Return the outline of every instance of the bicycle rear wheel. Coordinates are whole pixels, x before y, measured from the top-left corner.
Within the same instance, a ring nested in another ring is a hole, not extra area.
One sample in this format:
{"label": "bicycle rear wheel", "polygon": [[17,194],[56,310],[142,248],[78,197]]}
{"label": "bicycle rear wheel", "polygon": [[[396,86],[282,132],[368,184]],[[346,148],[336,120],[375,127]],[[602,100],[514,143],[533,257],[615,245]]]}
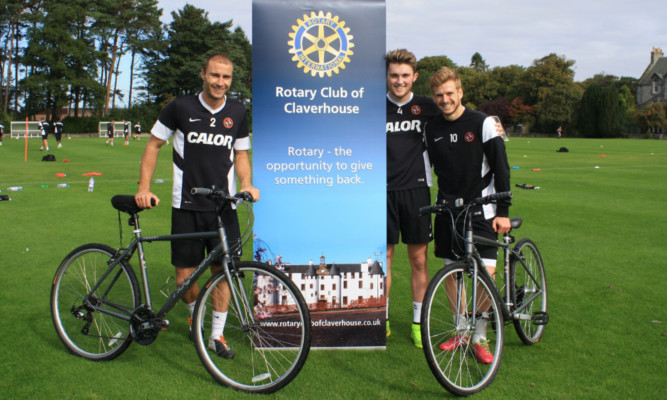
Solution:
{"label": "bicycle rear wheel", "polygon": [[[497,296],[493,292],[494,283],[485,276],[479,275],[477,287],[477,301],[473,302],[473,277],[467,273],[471,268],[463,263],[455,263],[444,267],[435,274],[427,289],[422,306],[421,327],[423,348],[429,367],[440,384],[454,395],[467,396],[482,390],[492,382],[499,368],[503,354],[504,326],[503,316]],[[484,360],[475,341],[475,332],[481,332],[486,324],[486,337],[489,351],[493,356],[492,360]]]}
{"label": "bicycle rear wheel", "polygon": [[[193,321],[193,335],[198,354],[206,369],[219,383],[243,392],[266,393],[275,392],[293,380],[304,365],[310,348],[311,336],[310,314],[300,291],[288,277],[274,267],[259,262],[236,262],[240,285],[234,285],[233,291],[239,302],[240,308],[230,298],[224,273],[217,273],[207,282],[201,291],[195,306]],[[224,303],[228,304],[228,312],[224,326],[223,338],[235,354],[231,360],[216,354],[212,334],[212,311],[224,308]],[[201,330],[195,330],[195,326],[202,326]]]}
{"label": "bicycle rear wheel", "polygon": [[131,336],[129,320],[119,318],[97,311],[93,307],[104,307],[119,312],[126,309],[130,314],[140,303],[139,283],[130,265],[124,261],[118,264],[105,279],[94,293],[88,294],[109,268],[109,261],[115,253],[114,248],[101,244],[87,244],[77,248],[65,257],[58,269],[52,282],[51,299],[51,312],[54,325],[59,337],[71,353],[92,360],[100,361],[113,359],[122,353],[131,344]]}
{"label": "bicycle rear wheel", "polygon": [[519,309],[520,316],[513,319],[514,328],[522,342],[528,345],[534,344],[542,338],[548,318],[547,309],[547,287],[545,271],[541,256],[535,244],[532,240],[524,238],[518,241],[514,249],[521,255],[521,261],[513,256],[510,266],[510,287],[513,288],[511,299],[514,305],[512,309]]}

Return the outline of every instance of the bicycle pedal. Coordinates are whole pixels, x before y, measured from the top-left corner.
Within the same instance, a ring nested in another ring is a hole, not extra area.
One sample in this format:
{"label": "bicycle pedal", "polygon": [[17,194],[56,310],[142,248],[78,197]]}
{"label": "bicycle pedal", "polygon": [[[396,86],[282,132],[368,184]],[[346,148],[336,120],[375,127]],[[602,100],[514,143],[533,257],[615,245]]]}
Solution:
{"label": "bicycle pedal", "polygon": [[169,320],[163,320],[159,323],[159,327],[161,331],[164,331],[168,329],[169,327]]}
{"label": "bicycle pedal", "polygon": [[539,311],[533,313],[532,322],[536,325],[546,325],[549,321],[549,317],[547,312],[543,312]]}

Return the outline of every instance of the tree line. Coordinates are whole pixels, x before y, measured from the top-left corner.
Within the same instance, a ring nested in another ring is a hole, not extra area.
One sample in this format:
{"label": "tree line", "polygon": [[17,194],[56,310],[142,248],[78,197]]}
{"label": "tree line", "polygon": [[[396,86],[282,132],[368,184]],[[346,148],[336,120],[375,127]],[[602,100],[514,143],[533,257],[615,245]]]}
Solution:
{"label": "tree line", "polygon": [[[94,114],[88,125],[96,128],[99,119],[155,120],[161,108],[175,97],[198,93],[201,89],[200,68],[207,56],[216,52],[227,53],[235,64],[232,94],[251,107],[252,47],[241,27],[232,29],[232,21],[214,22],[209,20],[207,11],[188,4],[171,14],[173,20],[166,25],[160,22],[163,11],[154,0],[0,0],[0,120],[21,119],[45,110],[55,117],[64,106],[70,108],[73,116],[67,126],[82,125],[84,110],[92,110]],[[474,53],[468,66],[458,66],[446,56],[423,57],[418,63],[419,78],[414,87],[415,93],[430,97],[429,78],[441,66],[457,69],[463,82],[465,106],[499,116],[507,127],[520,127],[525,131],[554,132],[560,125],[569,136],[615,137],[665,125],[665,110],[659,104],[648,110],[637,110],[635,104],[637,79],[600,74],[581,82],[574,82],[574,62],[561,55],[551,54],[536,60],[528,67],[515,65],[489,68],[481,54]],[[125,93],[117,87],[120,73],[129,73],[129,91]],[[128,107],[115,106],[125,99]],[[130,65],[121,72],[122,61]]]}
{"label": "tree line", "polygon": [[[155,0],[0,0],[0,119],[7,121],[29,117],[43,111],[57,119],[63,106],[69,108],[74,116],[67,126],[73,127],[91,109],[94,115],[87,125],[97,130],[97,119],[111,119],[154,120],[163,106],[174,97],[198,93],[202,86],[199,72],[205,58],[216,52],[227,53],[235,64],[235,77],[231,91],[235,97],[246,100],[251,98],[251,46],[242,28],[232,29],[232,22],[211,22],[206,11],[188,4],[171,14],[172,20],[168,25],[160,22],[163,11]],[[120,73],[129,73],[130,86],[127,94],[118,88]],[[127,107],[117,107],[116,103],[126,99]],[[121,60],[129,64],[129,71],[121,67]]]}
{"label": "tree line", "polygon": [[627,134],[645,132],[648,128],[665,128],[665,112],[662,104],[655,104],[643,110],[638,110],[636,106],[637,78],[599,74],[582,82],[574,82],[574,61],[553,53],[536,60],[528,67],[514,65],[489,68],[481,54],[474,53],[468,66],[458,66],[446,56],[426,57],[418,61],[419,78],[414,87],[416,93],[430,97],[429,78],[442,65],[458,70],[464,89],[463,105],[500,117],[506,127],[512,128],[517,126],[537,132],[555,133],[559,126],[570,136],[601,137],[621,137]]}

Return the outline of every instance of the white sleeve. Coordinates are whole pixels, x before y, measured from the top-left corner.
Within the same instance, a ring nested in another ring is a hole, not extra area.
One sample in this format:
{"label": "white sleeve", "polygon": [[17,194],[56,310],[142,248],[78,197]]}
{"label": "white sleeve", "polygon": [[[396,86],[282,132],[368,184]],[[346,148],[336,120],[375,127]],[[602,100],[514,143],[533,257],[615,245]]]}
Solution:
{"label": "white sleeve", "polygon": [[486,143],[487,141],[500,136],[497,131],[496,128],[496,122],[492,117],[488,117],[484,119],[483,128],[483,143]]}
{"label": "white sleeve", "polygon": [[234,146],[234,150],[249,150],[251,147],[251,143],[249,135],[248,137],[240,138],[235,141]]}

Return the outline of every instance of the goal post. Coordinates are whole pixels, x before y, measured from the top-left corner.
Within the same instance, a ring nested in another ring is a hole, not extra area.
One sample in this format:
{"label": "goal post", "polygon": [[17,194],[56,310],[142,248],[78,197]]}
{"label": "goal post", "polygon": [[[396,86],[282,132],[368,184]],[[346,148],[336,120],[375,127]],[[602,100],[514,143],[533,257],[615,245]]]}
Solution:
{"label": "goal post", "polygon": [[[111,123],[111,121],[100,121],[98,124],[98,132],[100,138],[108,138],[108,127]],[[114,121],[114,137],[124,137],[124,127],[125,123],[121,121]],[[132,136],[132,128],[133,126],[131,121],[125,121],[128,125],[128,135]]]}
{"label": "goal post", "polygon": [[[26,135],[26,121],[10,121],[10,137],[16,139],[24,138]],[[40,121],[28,121],[27,124],[27,138],[34,138],[36,137],[41,138]]]}

